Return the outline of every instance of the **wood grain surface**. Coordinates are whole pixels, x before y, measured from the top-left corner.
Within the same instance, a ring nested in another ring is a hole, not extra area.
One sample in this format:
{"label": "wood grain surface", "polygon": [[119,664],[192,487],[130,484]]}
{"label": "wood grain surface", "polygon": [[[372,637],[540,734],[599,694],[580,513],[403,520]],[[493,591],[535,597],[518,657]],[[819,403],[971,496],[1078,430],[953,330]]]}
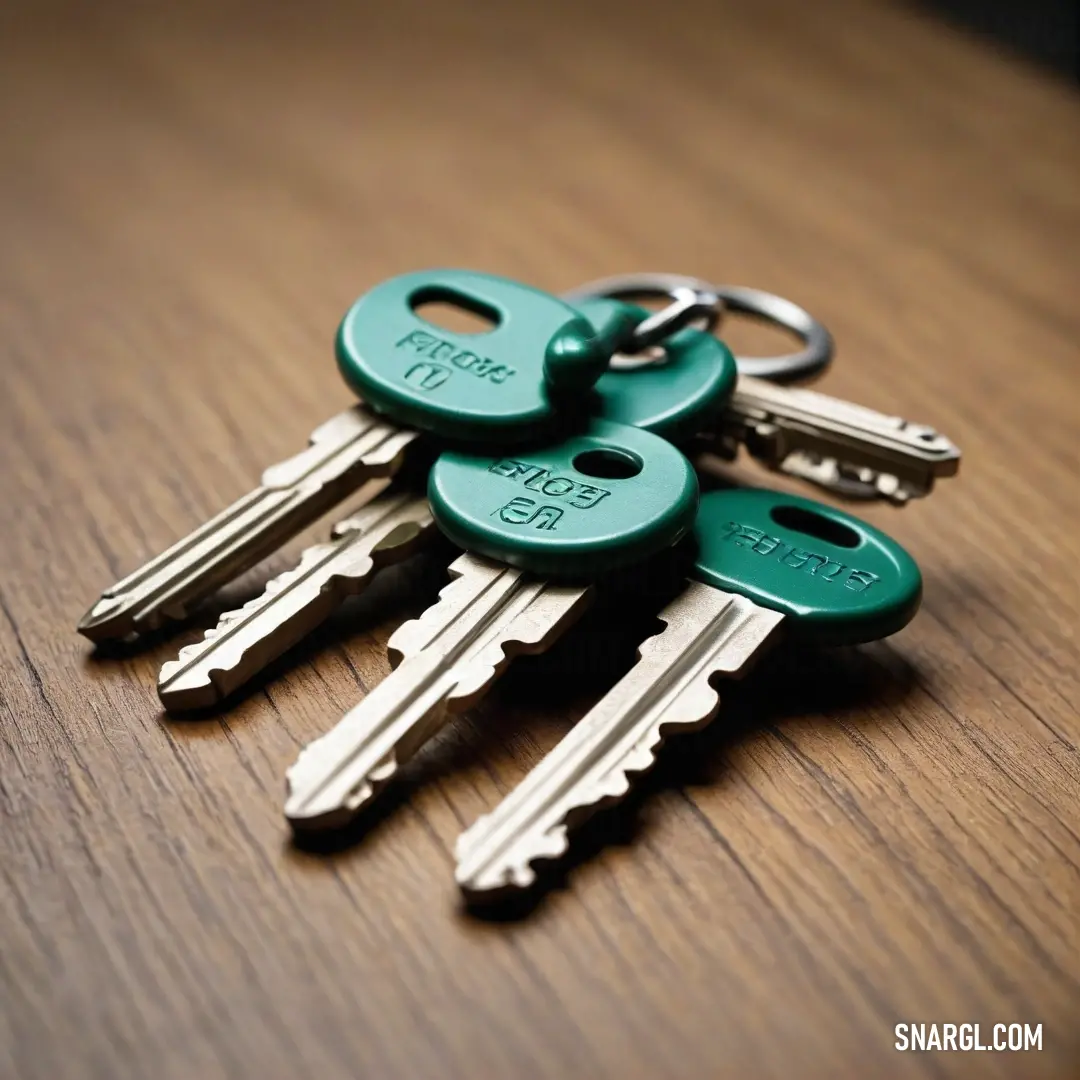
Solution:
{"label": "wood grain surface", "polygon": [[[495,3],[81,5],[25,0],[0,11],[0,292],[2,560],[0,564],[0,1075],[7,1080],[248,1078],[1075,1077],[1080,1069],[1080,773],[1077,664],[1080,102],[1073,91],[906,8],[852,0],[721,3]],[[860,511],[906,544],[925,570],[925,605],[912,626],[883,644],[825,654],[779,654],[730,692],[711,729],[673,742],[626,807],[596,820],[535,902],[482,919],[460,909],[452,875],[452,844],[630,664],[650,620],[591,620],[547,658],[522,662],[484,703],[430,746],[356,836],[332,851],[295,849],[282,818],[283,772],[298,750],[386,674],[385,637],[437,593],[442,567],[419,561],[389,573],[224,714],[179,722],[162,715],[154,689],[159,664],[290,561],[324,523],[202,608],[191,627],[120,655],[95,652],[73,629],[98,592],[251,487],[263,466],[299,450],[313,426],[351,401],[332,364],[332,336],[345,307],[373,282],[406,269],[447,264],[489,269],[558,291],[604,273],[666,269],[768,288],[805,304],[835,331],[839,359],[820,389],[937,426],[964,448],[963,474],[911,508]],[[1042,1053],[897,1053],[896,1023],[1042,1023]]]}

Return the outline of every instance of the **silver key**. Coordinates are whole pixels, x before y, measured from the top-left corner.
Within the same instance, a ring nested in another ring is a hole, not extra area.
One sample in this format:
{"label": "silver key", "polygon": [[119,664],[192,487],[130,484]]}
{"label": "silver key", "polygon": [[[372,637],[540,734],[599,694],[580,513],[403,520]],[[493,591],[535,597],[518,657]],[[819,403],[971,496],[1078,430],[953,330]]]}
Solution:
{"label": "silver key", "polygon": [[[743,287],[715,286],[695,278],[656,273],[621,275],[591,282],[563,295],[572,302],[598,296],[625,298],[669,296],[677,300],[684,293],[697,298],[697,312],[708,309],[707,300],[718,301],[704,326],[711,331],[723,310],[743,311],[785,327],[804,339],[806,348],[797,353],[772,357],[737,357],[740,379],[716,431],[703,435],[702,446],[731,461],[737,457],[740,445],[769,468],[810,483],[848,499],[884,499],[898,505],[929,494],[935,480],[957,474],[960,450],[933,429],[815,392],[790,389],[765,380],[787,381],[819,376],[832,360],[833,339],[825,326],[799,306],[777,295]],[[611,367],[638,367],[664,359],[662,348],[654,348],[631,357],[615,356]],[[676,302],[667,311],[682,311]]]}
{"label": "silver key", "polygon": [[526,888],[535,880],[534,861],[560,857],[568,847],[567,831],[598,809],[617,802],[629,792],[632,774],[646,772],[669,729],[693,731],[707,724],[719,709],[719,696],[708,681],[716,674],[740,677],[777,631],[784,617],[745,599],[694,581],[659,615],[667,629],[641,645],[639,661],[490,814],[480,818],[458,839],[456,879],[463,892],[474,898],[495,899],[509,890]]}
{"label": "silver key", "polygon": [[409,557],[438,534],[424,496],[393,490],[377,493],[390,482],[383,480],[367,484],[372,501],[333,528],[332,541],[305,549],[297,566],[269,582],[262,594],[238,610],[225,613],[203,639],[183,649],[177,658],[163,665],[158,680],[158,695],[167,710],[182,710],[208,707],[224,699],[330,616],[346,597],[359,594],[378,570]]}
{"label": "silver key", "polygon": [[186,615],[193,603],[247,570],[358,489],[367,480],[391,476],[399,470],[419,433],[398,428],[358,404],[334,417],[313,431],[308,449],[269,468],[263,474],[260,486],[129,576],[107,589],[79,623],[78,630],[94,642],[133,638]]}
{"label": "silver key", "polygon": [[849,499],[883,499],[898,505],[929,495],[936,479],[956,475],[961,453],[955,445],[931,428],[809,390],[785,387],[748,376],[740,376],[733,396],[722,415],[718,430],[706,437],[706,448],[729,460],[735,460],[740,445],[771,470],[780,471]]}
{"label": "silver key", "polygon": [[544,653],[583,614],[593,597],[593,586],[552,584],[526,572],[466,552],[449,567],[454,580],[443,589],[439,600],[418,619],[404,624],[391,637],[387,646],[396,669],[325,735],[306,746],[287,773],[288,796],[284,813],[296,831],[336,828],[350,821],[391,779],[399,765],[410,759],[453,715],[471,707],[486,692],[515,655]]}

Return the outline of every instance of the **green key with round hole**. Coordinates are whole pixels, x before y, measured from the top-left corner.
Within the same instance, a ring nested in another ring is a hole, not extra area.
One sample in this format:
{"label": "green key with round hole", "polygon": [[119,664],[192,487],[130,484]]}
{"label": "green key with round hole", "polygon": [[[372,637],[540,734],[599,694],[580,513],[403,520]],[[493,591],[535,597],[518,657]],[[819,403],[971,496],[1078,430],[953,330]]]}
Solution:
{"label": "green key with round hole", "polygon": [[481,455],[455,451],[443,451],[429,473],[428,498],[436,523],[451,540],[465,549],[535,573],[562,578],[587,577],[635,563],[677,542],[693,525],[699,485],[691,464],[678,449],[657,434],[598,418],[574,434],[515,453]]}
{"label": "green key with round hole", "polygon": [[399,765],[410,758],[454,714],[478,701],[517,653],[544,653],[580,617],[596,593],[589,579],[638,561],[679,541],[693,525],[698,495],[698,482],[690,463],[669,441],[643,430],[600,419],[561,440],[491,457],[444,451],[429,474],[428,499],[435,522],[466,551],[449,566],[451,581],[422,616],[400,626],[387,643],[395,669],[325,735],[306,747],[287,774],[286,816],[296,830],[337,828],[352,820],[391,780]]}
{"label": "green key with round hole", "polygon": [[536,862],[561,856],[568,849],[568,832],[598,808],[622,799],[638,775],[648,770],[665,735],[677,729],[697,730],[712,719],[720,705],[715,683],[718,676],[741,677],[765,647],[787,636],[796,644],[849,645],[896,633],[914,617],[921,599],[921,575],[911,556],[890,537],[851,515],[813,501],[770,491],[734,489],[710,492],[700,498],[694,528],[697,550],[692,579],[659,616],[665,630],[640,645],[638,662],[492,812],[481,818],[458,839],[456,876],[461,889],[474,900],[493,899],[534,883]]}
{"label": "green key with round hole", "polygon": [[[550,429],[561,408],[568,407],[602,375],[611,356],[635,325],[631,311],[615,305],[589,319],[563,300],[510,279],[470,271],[446,269],[405,274],[380,283],[355,302],[340,324],[336,344],[339,368],[348,384],[372,407],[396,421],[456,442],[495,441],[517,445]],[[425,320],[416,310],[429,303],[449,304],[487,319],[494,327],[486,333],[472,334],[444,329]]]}

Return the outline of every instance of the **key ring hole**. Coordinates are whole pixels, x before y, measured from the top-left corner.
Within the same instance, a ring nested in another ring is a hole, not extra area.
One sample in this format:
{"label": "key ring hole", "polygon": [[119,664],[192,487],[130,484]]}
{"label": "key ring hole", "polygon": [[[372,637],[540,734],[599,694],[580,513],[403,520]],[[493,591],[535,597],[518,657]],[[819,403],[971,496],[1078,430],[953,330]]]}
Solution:
{"label": "key ring hole", "polygon": [[801,507],[786,505],[779,505],[770,509],[770,516],[774,522],[782,527],[843,548],[853,549],[860,545],[861,539],[857,531],[842,523]]}
{"label": "key ring hole", "polygon": [[574,458],[572,463],[575,470],[589,477],[610,480],[629,479],[639,474],[643,467],[643,462],[637,455],[625,450],[608,447],[603,447],[582,452]]}
{"label": "key ring hole", "polygon": [[431,286],[418,290],[409,297],[409,306],[414,314],[436,328],[464,335],[480,335],[493,332],[503,322],[500,313],[494,308],[470,296],[442,286]]}

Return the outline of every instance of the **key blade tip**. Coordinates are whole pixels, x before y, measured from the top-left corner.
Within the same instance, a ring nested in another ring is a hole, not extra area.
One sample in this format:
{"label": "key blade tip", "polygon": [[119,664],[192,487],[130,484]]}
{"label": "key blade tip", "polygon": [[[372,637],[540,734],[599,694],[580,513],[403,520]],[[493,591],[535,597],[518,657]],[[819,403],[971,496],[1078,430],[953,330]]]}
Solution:
{"label": "key blade tip", "polygon": [[322,831],[338,829],[351,824],[377,797],[398,770],[397,756],[391,752],[373,765],[368,761],[359,760],[351,753],[342,754],[340,742],[334,739],[341,732],[336,728],[305,746],[286,772],[286,795],[284,814],[295,832]]}
{"label": "key blade tip", "polygon": [[367,778],[359,785],[348,790],[344,795],[336,794],[324,776],[305,778],[297,767],[299,760],[286,774],[287,795],[284,807],[284,814],[293,832],[299,834],[335,831],[351,825],[376,794],[374,786]]}
{"label": "key blade tip", "polygon": [[471,906],[494,904],[521,893],[531,887],[536,881],[536,872],[528,865],[520,866],[503,862],[473,861],[459,864],[455,871],[455,880],[465,902]]}
{"label": "key blade tip", "polygon": [[219,704],[226,695],[226,691],[200,672],[180,671],[175,673],[170,669],[175,665],[179,666],[178,660],[164,664],[160,672],[157,687],[158,696],[164,708],[170,712],[181,712],[199,710]]}
{"label": "key blade tip", "polygon": [[285,816],[294,834],[311,834],[337,831],[351,824],[356,817],[360,807],[353,808],[339,803],[320,802],[315,799],[300,795],[287,798],[284,809]]}
{"label": "key blade tip", "polygon": [[76,628],[79,633],[95,643],[131,639],[138,635],[131,612],[132,604],[119,597],[104,593],[85,613],[79,621]]}
{"label": "key blade tip", "polygon": [[567,830],[563,824],[540,832],[531,832],[508,844],[505,840],[504,827],[489,821],[490,816],[479,819],[469,830],[459,836],[455,851],[455,880],[467,903],[485,903],[496,902],[529,889],[535,884],[538,876],[537,865],[560,859],[568,850]]}

